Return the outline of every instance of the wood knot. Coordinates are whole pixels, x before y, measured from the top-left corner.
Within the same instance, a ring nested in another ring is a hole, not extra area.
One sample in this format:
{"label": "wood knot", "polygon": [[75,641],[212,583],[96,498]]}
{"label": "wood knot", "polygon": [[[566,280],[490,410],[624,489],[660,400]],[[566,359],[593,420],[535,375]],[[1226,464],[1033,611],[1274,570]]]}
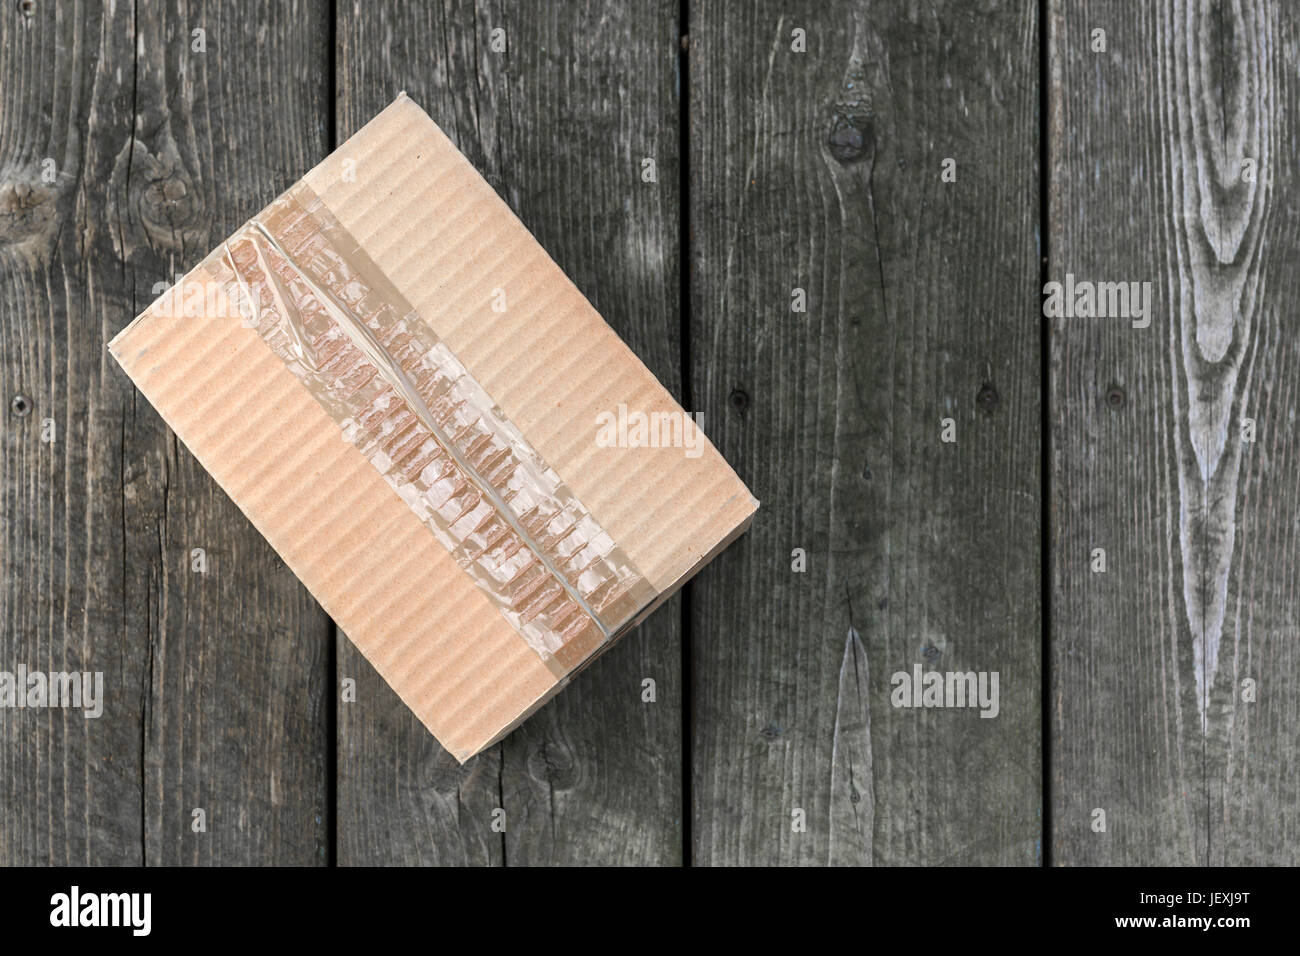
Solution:
{"label": "wood knot", "polygon": [[197,195],[191,189],[183,168],[159,166],[150,171],[141,185],[138,204],[143,223],[151,234],[173,234],[184,229],[193,222],[198,212]]}
{"label": "wood knot", "polygon": [[532,751],[527,760],[528,773],[534,780],[546,783],[554,792],[572,791],[580,785],[584,776],[582,767],[571,745],[559,734],[548,733]]}
{"label": "wood knot", "polygon": [[990,383],[985,382],[982,386],[979,391],[976,398],[976,403],[979,408],[987,414],[992,415],[998,406],[1000,401],[999,396],[994,386]]}
{"label": "wood knot", "polygon": [[748,408],[750,403],[750,396],[742,387],[738,386],[731,390],[729,397],[729,405],[739,414],[744,414]]}
{"label": "wood knot", "polygon": [[839,108],[832,113],[830,129],[827,138],[827,143],[831,156],[840,163],[847,164],[857,162],[874,153],[875,145],[874,125],[869,113]]}
{"label": "wood knot", "polygon": [[204,244],[209,230],[201,193],[170,134],[164,129],[153,148],[138,139],[128,140],[116,158],[112,175],[111,202],[125,200],[128,215],[121,215],[120,210],[111,209],[110,213],[125,227],[120,238],[125,247],[118,252],[128,260],[137,247],[144,246],[156,251],[170,250],[181,251]]}
{"label": "wood knot", "polygon": [[1122,387],[1113,384],[1106,392],[1105,401],[1108,407],[1116,410],[1122,408],[1126,402],[1126,394]]}
{"label": "wood knot", "polygon": [[52,237],[56,230],[58,219],[58,191],[50,185],[41,182],[39,177],[8,178],[0,183],[0,245],[17,245],[30,244],[42,237]]}

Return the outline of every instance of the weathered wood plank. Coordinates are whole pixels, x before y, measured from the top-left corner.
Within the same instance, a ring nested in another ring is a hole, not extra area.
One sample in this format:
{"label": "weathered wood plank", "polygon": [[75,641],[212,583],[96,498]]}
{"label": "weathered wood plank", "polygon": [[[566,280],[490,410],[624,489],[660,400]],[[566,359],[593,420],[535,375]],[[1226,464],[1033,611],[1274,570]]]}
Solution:
{"label": "weathered wood plank", "polygon": [[[1039,385],[1037,118],[1037,6],[1032,3],[846,3],[693,3],[690,12],[691,135],[692,391],[710,435],[764,503],[752,530],[695,583],[692,602],[694,858],[700,863],[1034,864],[1040,832]],[[919,664],[928,670],[999,672],[1000,714],[983,720],[975,710],[897,709],[891,705],[891,676]],[[956,160],[956,182],[940,181],[944,158]],[[953,419],[956,443],[941,442],[941,419]],[[792,550],[806,550],[807,572],[793,572]]]}
{"label": "weathered wood plank", "polygon": [[[5,712],[0,775],[0,859],[7,863],[312,863],[326,857],[327,673],[328,621],[272,551],[186,452],[107,356],[104,344],[179,273],[324,154],[326,26],[313,5],[276,8],[252,19],[235,4],[36,5],[0,18],[0,70],[6,95],[0,107],[0,251],[4,280],[0,301],[5,395],[27,393],[35,406],[30,416],[7,419],[0,486],[5,496],[2,669],[13,664],[104,672],[105,713],[95,721],[61,711]],[[42,446],[38,423],[52,418],[59,441]],[[196,807],[206,813],[206,833],[191,829]],[[53,160],[54,183],[39,178],[46,158]],[[203,549],[206,572],[196,572],[192,549]]]}
{"label": "weathered wood plank", "polygon": [[[680,394],[676,63],[678,47],[675,4],[523,3],[409,5],[391,2],[338,5],[338,134],[346,138],[403,89],[420,103],[493,185],[599,310],[670,390]],[[338,676],[358,679],[358,701],[341,705],[338,750],[338,857],[340,863],[672,863],[682,856],[680,606],[675,600],[605,656],[505,742],[459,768],[345,639],[338,640]],[[641,181],[643,157],[656,160],[657,183]],[[643,678],[657,682],[657,702],[641,702]],[[506,810],[505,834],[491,829],[494,809]],[[492,49],[497,29],[504,30],[505,51]]]}
{"label": "weathered wood plank", "polygon": [[[1288,289],[1295,283],[1296,136],[1298,11],[1290,4],[1257,2],[1052,3],[1051,279],[1150,282],[1149,328],[1119,318],[1055,318],[1052,361],[1054,687],[1052,695],[1054,859],[1062,864],[1293,864],[1300,858],[1297,753],[1300,606],[1296,589],[1300,492],[1295,407],[1300,355]],[[1093,571],[1093,549],[1106,549],[1106,572]],[[1254,442],[1243,437],[1243,419],[1254,419]],[[1096,810],[1106,813],[1106,832],[1093,829]],[[1248,680],[1258,685],[1254,702],[1245,700]],[[1098,52],[1096,30],[1104,30],[1106,49]]]}
{"label": "weathered wood plank", "polygon": [[[125,394],[103,362],[105,315],[125,316],[131,306],[114,262],[92,285],[79,247],[94,248],[113,263],[102,215],[103,197],[78,188],[79,181],[106,181],[106,159],[88,151],[94,136],[120,141],[129,135],[129,87],[95,88],[96,72],[90,55],[102,35],[129,29],[128,11],[105,23],[96,8],[58,17],[51,4],[23,17],[11,9],[0,22],[0,178],[0,365],[6,409],[0,481],[4,533],[0,572],[0,669],[13,673],[22,664],[40,670],[104,671],[105,713],[96,720],[58,710],[0,710],[0,862],[12,865],[141,861],[140,692],[144,655],[119,651],[126,615],[121,450]],[[58,441],[42,445],[40,431],[49,418]],[[101,216],[90,215],[93,201],[99,203]]]}

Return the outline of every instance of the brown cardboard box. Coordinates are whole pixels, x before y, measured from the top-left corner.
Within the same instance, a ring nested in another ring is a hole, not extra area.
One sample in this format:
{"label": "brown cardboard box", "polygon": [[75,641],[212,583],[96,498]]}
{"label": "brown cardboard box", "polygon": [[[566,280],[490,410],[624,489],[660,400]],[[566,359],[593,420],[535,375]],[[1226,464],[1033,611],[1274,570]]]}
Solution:
{"label": "brown cardboard box", "polygon": [[114,339],[109,350],[146,397],[431,732],[462,762],[502,737],[564,685],[573,674],[663,601],[748,526],[758,502],[676,402],[600,317],[504,203],[422,110],[404,94],[291,189],[237,232]]}

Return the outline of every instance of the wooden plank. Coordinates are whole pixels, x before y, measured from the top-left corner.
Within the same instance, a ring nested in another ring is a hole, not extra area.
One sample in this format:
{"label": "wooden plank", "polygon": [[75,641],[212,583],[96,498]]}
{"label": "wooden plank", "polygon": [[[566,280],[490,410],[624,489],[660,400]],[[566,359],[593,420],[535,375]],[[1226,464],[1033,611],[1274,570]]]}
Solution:
{"label": "wooden plank", "polygon": [[[1035,3],[900,3],[846,1],[796,7],[781,3],[693,3],[690,8],[692,293],[691,382],[709,433],[764,504],[750,533],[698,580],[692,596],[694,857],[703,864],[1034,864],[1040,832],[1039,349],[1037,226],[1038,69]],[[893,708],[892,674],[924,670],[999,672],[1000,714],[983,720],[975,710]],[[956,182],[941,182],[943,159],[956,159]],[[956,425],[956,443],[940,441],[945,417]],[[793,549],[806,551],[807,571],[794,572]],[[807,295],[807,312],[794,312],[799,288]]]}
{"label": "wooden plank", "polygon": [[[7,418],[0,485],[5,497],[2,669],[21,662],[41,669],[103,671],[104,715],[94,721],[66,711],[9,711],[0,716],[0,861],[7,863],[312,863],[327,857],[328,621],[284,566],[108,359],[104,344],[174,277],[322,156],[324,149],[326,27],[312,7],[278,8],[254,21],[229,4],[36,5],[1,18],[0,191],[0,328],[5,396],[23,392],[34,404],[29,416]],[[58,430],[58,442],[41,445],[39,424],[48,417]],[[194,809],[205,810],[206,832],[194,832]],[[51,184],[40,179],[46,157],[57,175]],[[206,571],[196,573],[193,549],[203,549]]]}
{"label": "wooden plank", "polygon": [[[347,137],[403,89],[422,105],[500,193],[599,310],[670,390],[680,395],[676,69],[678,40],[674,4],[520,3],[413,5],[390,2],[338,5],[338,135]],[[338,674],[357,679],[357,701],[341,706],[338,748],[338,859],[343,864],[385,863],[673,863],[682,857],[680,605],[676,599],[594,665],[514,734],[461,769],[435,742],[345,639],[338,640]],[[642,182],[642,159],[657,163],[657,183]],[[657,702],[642,702],[642,680],[655,680]],[[505,810],[505,833],[492,829],[496,809]],[[505,51],[493,50],[493,30],[504,30]]]}
{"label": "wooden plank", "polygon": [[[144,655],[118,653],[126,610],[121,448],[126,394],[102,359],[107,315],[125,316],[130,306],[106,230],[81,206],[103,197],[78,190],[78,180],[105,182],[110,157],[87,156],[91,136],[120,140],[129,134],[129,89],[101,90],[93,107],[95,71],[86,49],[130,26],[126,12],[105,24],[98,9],[58,18],[52,5],[0,19],[0,220],[0,328],[5,422],[0,474],[2,509],[0,669],[12,673],[21,665],[44,670],[103,671],[106,699],[100,719],[54,710],[0,710],[0,863],[14,864],[139,863],[141,858],[140,694]],[[77,242],[109,253],[93,286]],[[52,419],[58,441],[43,445],[40,432],[46,419]]]}
{"label": "wooden plank", "polygon": [[[1300,477],[1295,411],[1300,346],[1288,289],[1296,283],[1294,222],[1287,215],[1299,196],[1292,129],[1300,100],[1296,48],[1300,11],[1281,3],[1067,4],[1053,0],[1049,23],[1052,78],[1050,271],[1053,280],[1150,282],[1149,328],[1118,318],[1053,319],[1052,382],[1053,673],[1052,710],[1054,860],[1063,864],[1294,864],[1300,857],[1300,805],[1296,803],[1300,660],[1296,550]],[[1091,554],[1106,549],[1106,572],[1093,572]],[[1245,418],[1255,421],[1255,440],[1242,439]],[[1106,832],[1093,828],[1097,809],[1106,811]],[[1105,31],[1106,51],[1094,51],[1098,29]],[[1256,700],[1246,701],[1247,680],[1257,683]]]}

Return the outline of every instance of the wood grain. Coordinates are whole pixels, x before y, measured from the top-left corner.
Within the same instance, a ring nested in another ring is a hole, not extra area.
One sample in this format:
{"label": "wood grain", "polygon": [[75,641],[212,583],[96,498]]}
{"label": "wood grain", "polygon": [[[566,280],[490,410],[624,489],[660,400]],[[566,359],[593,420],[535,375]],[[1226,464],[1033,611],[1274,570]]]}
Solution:
{"label": "wood grain", "polygon": [[[1060,863],[1169,864],[1296,863],[1300,814],[1296,801],[1297,650],[1296,536],[1299,529],[1295,410],[1298,349],[1288,289],[1295,283],[1295,147],[1297,11],[1289,4],[1172,1],[1154,5],[1053,3],[1050,50],[1054,83],[1051,128],[1051,270],[1091,278],[1152,282],[1154,304],[1149,329],[1110,319],[1059,319],[1053,330],[1052,367],[1054,668],[1053,713],[1055,856]],[[1108,572],[1091,573],[1088,554],[1106,547]],[[1095,809],[1107,810],[1107,832],[1098,834],[1089,823]],[[1106,30],[1107,52],[1092,52],[1095,29]],[[1255,420],[1256,441],[1242,440],[1244,418]],[[1246,680],[1259,685],[1255,702],[1245,701]]]}
{"label": "wood grain", "polygon": [[[1041,861],[1040,401],[1049,401],[1050,861],[1061,864],[1294,864],[1299,860],[1300,590],[1300,438],[1295,430],[1300,341],[1289,301],[1297,269],[1300,9],[1267,0],[1046,0],[1047,72],[1040,77],[1038,5],[1031,0],[760,2],[671,3],[336,3],[244,7],[226,2],[69,3],[10,7],[0,24],[0,666],[104,672],[105,713],[0,709],[0,864],[578,864],[1033,864]],[[108,359],[103,345],[172,279],[404,89],[426,108],[661,380],[684,401],[764,504],[751,531],[674,600],[503,743],[461,768],[438,747]],[[1047,278],[1152,283],[1151,326],[1113,318],[1058,318],[1041,340],[1038,162],[1047,160]],[[1001,713],[892,707],[892,676],[924,670],[999,672]],[[357,679],[357,702],[335,702],[344,678]],[[688,149],[689,194],[679,192],[680,150]],[[1041,348],[1048,347],[1049,395],[1041,396]],[[686,277],[679,269],[682,224],[689,225]],[[681,283],[692,306],[682,338]]]}
{"label": "wood grain", "polygon": [[[676,68],[678,49],[675,4],[660,2],[632,5],[579,2],[410,5],[390,2],[338,4],[338,132],[341,140],[404,90],[425,109],[498,191],[595,306],[666,386],[680,397]],[[512,736],[461,768],[440,748],[350,644],[339,637],[338,675],[358,680],[358,701],[341,706],[338,747],[338,859],[341,864],[411,863],[500,864],[658,864],[679,862],[682,852],[680,605],[675,599],[607,654]],[[657,182],[642,182],[642,159],[655,159]],[[655,680],[656,702],[642,702],[642,680]],[[493,51],[493,30],[504,29],[505,51]],[[506,811],[504,833],[491,827],[497,809]]]}
{"label": "wood grain", "polygon": [[[751,531],[694,585],[692,604],[694,860],[703,864],[1035,864],[1040,829],[1039,322],[1037,307],[1037,22],[1033,3],[735,3],[691,4],[691,384],[709,434],[764,504]],[[919,663],[928,670],[1000,672],[1001,712],[982,720],[974,710],[896,709],[890,703],[891,675]],[[956,159],[957,181],[941,182],[942,161]],[[796,547],[807,551],[807,571],[791,571]],[[807,292],[807,313],[792,311],[796,288]],[[940,441],[945,417],[956,426],[956,443]],[[807,53],[794,52],[795,29],[805,30]]]}
{"label": "wood grain", "polygon": [[[327,621],[296,580],[108,359],[104,344],[176,276],[324,154],[326,27],[309,5],[278,8],[255,20],[228,4],[38,4],[0,18],[0,252],[4,395],[29,395],[32,414],[6,419],[0,486],[5,497],[0,666],[104,671],[106,704],[97,721],[66,711],[0,712],[0,861],[7,863],[313,863],[327,858]],[[59,441],[41,445],[39,423],[52,418]],[[206,833],[191,829],[195,807],[206,811]],[[191,570],[194,548],[204,549],[206,573]],[[45,157],[54,160],[55,182],[39,179]],[[205,30],[206,53],[194,50],[194,29]]]}

